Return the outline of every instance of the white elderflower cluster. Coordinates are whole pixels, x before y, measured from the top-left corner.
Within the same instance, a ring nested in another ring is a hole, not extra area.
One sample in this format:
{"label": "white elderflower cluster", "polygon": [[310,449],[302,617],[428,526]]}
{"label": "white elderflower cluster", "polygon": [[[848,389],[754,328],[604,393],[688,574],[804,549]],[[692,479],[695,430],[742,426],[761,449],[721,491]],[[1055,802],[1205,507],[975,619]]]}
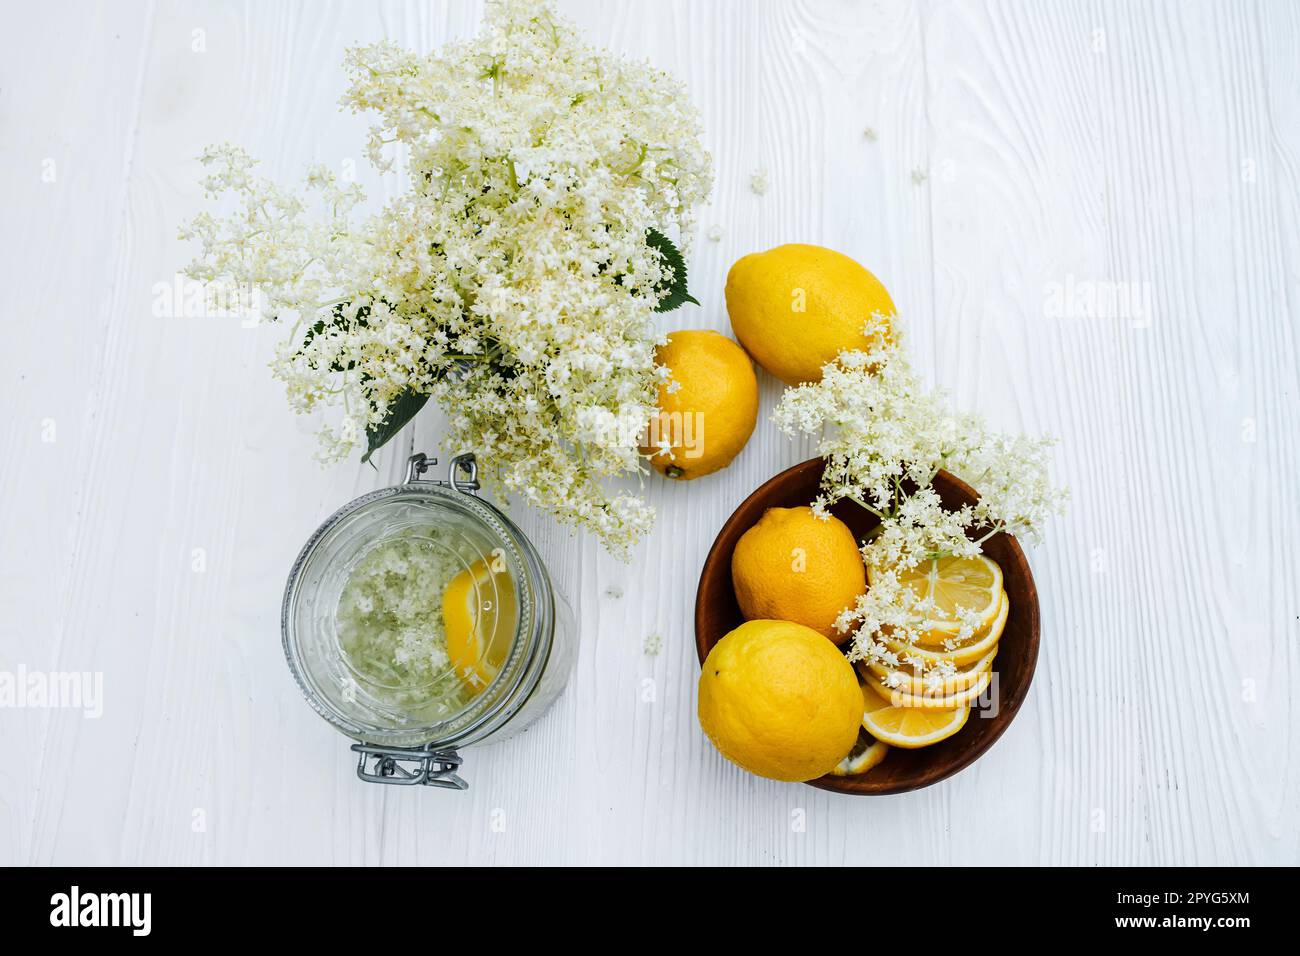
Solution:
{"label": "white elderflower cluster", "polygon": [[[851,500],[871,512],[880,522],[862,548],[864,560],[873,571],[871,588],[840,616],[836,626],[855,635],[851,656],[896,667],[906,664],[940,678],[952,665],[929,666],[896,651],[890,644],[917,643],[933,608],[898,579],[897,572],[949,556],[975,556],[985,540],[1002,531],[1036,542],[1047,518],[1062,511],[1068,495],[1051,484],[1048,471],[1052,441],[992,433],[979,416],[950,412],[941,393],[926,391],[898,344],[888,344],[867,352],[844,352],[824,368],[821,381],[787,389],[773,417],[785,433],[818,435],[817,453],[826,461],[821,491],[812,508],[822,515],[837,501]],[[977,504],[947,509],[931,484],[941,468],[969,483],[980,495]],[[958,609],[959,631],[946,643],[950,648],[970,638],[977,614]]]}
{"label": "white elderflower cluster", "polygon": [[362,447],[373,452],[432,397],[447,411],[451,430],[443,448],[477,454],[490,482],[599,535],[615,552],[624,552],[652,521],[653,512],[638,496],[608,493],[605,480],[644,468],[634,427],[608,441],[608,422],[648,422],[664,372],[655,366],[655,313],[685,299],[684,268],[665,231],[690,239],[694,208],[711,189],[710,159],[700,143],[700,121],[682,86],[664,72],[591,48],[545,5],[525,0],[493,0],[482,33],[426,57],[383,43],[352,50],[345,61],[351,80],[343,105],[378,116],[369,139],[369,158],[383,169],[394,151],[404,155],[411,188],[374,216],[355,222],[361,191],[316,168],[307,177],[312,204],[252,174],[253,161],[241,150],[223,145],[204,152],[208,192],[235,194],[239,209],[223,219],[200,214],[182,234],[203,246],[188,274],[199,280],[257,287],[274,316],[297,323],[272,366],[297,412],[335,406],[339,420],[322,431],[322,459],[333,462]]}
{"label": "white elderflower cluster", "polygon": [[449,580],[459,571],[459,564],[445,543],[435,544],[440,531],[430,528],[422,537],[389,539],[371,550],[351,569],[340,594],[337,610],[338,639],[352,669],[366,681],[367,691],[394,705],[406,708],[429,708],[437,715],[448,714],[473,698],[454,671],[447,645],[446,622],[442,613],[442,596]]}

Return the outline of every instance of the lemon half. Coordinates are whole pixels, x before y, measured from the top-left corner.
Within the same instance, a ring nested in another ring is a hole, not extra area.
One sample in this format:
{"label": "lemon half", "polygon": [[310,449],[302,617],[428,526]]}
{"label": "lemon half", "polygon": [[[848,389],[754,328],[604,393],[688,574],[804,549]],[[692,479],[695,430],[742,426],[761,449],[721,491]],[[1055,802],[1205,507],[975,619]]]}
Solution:
{"label": "lemon half", "polygon": [[481,693],[495,678],[506,658],[516,628],[518,612],[513,580],[505,568],[493,571],[485,560],[478,560],[450,580],[443,592],[443,611],[448,653],[457,676],[475,694]]}

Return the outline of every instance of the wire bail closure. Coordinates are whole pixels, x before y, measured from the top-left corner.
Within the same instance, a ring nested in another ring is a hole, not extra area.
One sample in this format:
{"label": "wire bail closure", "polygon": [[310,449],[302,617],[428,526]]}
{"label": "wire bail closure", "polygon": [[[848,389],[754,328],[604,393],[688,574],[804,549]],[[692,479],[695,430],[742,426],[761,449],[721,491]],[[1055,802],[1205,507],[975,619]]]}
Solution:
{"label": "wire bail closure", "polygon": [[465,791],[470,787],[456,772],[464,761],[455,750],[436,751],[430,743],[421,748],[397,748],[358,743],[349,748],[359,754],[357,774],[361,780],[374,783],[411,786],[420,785]]}
{"label": "wire bail closure", "polygon": [[[481,485],[477,477],[477,464],[475,456],[471,453],[457,456],[450,460],[447,481],[433,480],[432,483],[451,487],[463,493],[471,493],[479,490]],[[406,483],[429,480],[422,477],[425,473],[438,464],[437,458],[431,458],[424,453],[418,453],[411,456],[408,460]]]}

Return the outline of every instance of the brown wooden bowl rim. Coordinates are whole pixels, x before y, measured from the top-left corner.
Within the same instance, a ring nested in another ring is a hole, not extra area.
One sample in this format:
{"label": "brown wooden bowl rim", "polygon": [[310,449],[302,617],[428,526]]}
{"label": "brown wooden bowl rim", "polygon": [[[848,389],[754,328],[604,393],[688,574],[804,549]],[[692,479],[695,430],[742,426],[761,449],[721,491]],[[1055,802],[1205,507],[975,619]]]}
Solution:
{"label": "brown wooden bowl rim", "polygon": [[[908,792],[930,786],[958,773],[976,761],[996,743],[1014,719],[1026,697],[1036,671],[1040,637],[1040,612],[1036,586],[1028,562],[1018,541],[1012,535],[1004,535],[1017,565],[1023,572],[1029,596],[1029,632],[1026,652],[1027,662],[1024,680],[1005,701],[1001,701],[989,733],[942,766],[918,773],[914,777],[888,784],[874,783],[866,776],[861,777],[828,775],[805,782],[809,786],[828,791],[853,795],[882,795]],[[705,576],[717,560],[716,553],[733,525],[753,499],[764,496],[775,486],[783,485],[807,471],[823,467],[823,459],[813,458],[792,466],[768,479],[739,504],[718,532],[702,567],[695,605],[695,635],[698,660],[702,667],[710,648],[706,645],[703,595]],[[978,497],[973,488],[949,472],[941,471],[939,476],[972,498]]]}

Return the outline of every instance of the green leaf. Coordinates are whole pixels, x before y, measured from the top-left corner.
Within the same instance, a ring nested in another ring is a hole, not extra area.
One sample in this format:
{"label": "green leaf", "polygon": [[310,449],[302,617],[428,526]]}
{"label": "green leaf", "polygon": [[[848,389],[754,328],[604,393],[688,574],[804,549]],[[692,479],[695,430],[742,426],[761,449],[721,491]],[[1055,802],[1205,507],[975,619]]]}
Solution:
{"label": "green leaf", "polygon": [[698,301],[689,294],[687,286],[687,272],[684,258],[673,242],[660,232],[652,228],[647,231],[647,244],[659,252],[665,266],[672,271],[672,280],[655,289],[659,299],[655,311],[661,313],[671,311],[688,302],[699,305]]}
{"label": "green leaf", "polygon": [[368,450],[361,459],[363,463],[369,462],[372,454],[397,435],[405,425],[409,423],[428,401],[429,394],[408,390],[390,404],[387,416],[379,425],[370,427],[366,431]]}

